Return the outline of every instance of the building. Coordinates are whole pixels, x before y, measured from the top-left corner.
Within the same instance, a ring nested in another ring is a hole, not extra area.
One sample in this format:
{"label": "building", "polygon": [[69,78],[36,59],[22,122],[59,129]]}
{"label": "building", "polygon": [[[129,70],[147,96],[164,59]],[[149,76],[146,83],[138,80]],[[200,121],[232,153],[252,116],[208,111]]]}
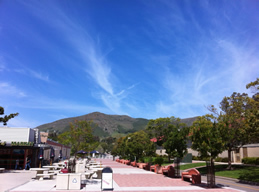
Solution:
{"label": "building", "polygon": [[[48,140],[48,133],[41,132],[40,133],[38,129],[23,128],[0,127],[0,168],[13,169],[15,168],[16,160],[19,161],[18,169],[24,169],[27,159],[31,159],[31,167],[38,167],[43,162],[40,160],[50,160],[50,154],[52,148],[55,155],[53,161],[65,158],[70,158],[70,151],[71,151],[70,147],[66,146],[50,140]],[[43,158],[39,158],[40,156],[40,151],[43,151]],[[59,156],[62,155],[62,157]]]}
{"label": "building", "polygon": [[[256,144],[250,144],[244,145],[238,149],[233,151],[231,151],[231,161],[234,163],[241,163],[243,158],[248,157],[259,157],[259,145],[258,143]],[[191,146],[192,144],[190,140],[188,140],[187,145],[188,154],[191,153],[193,157],[194,156],[199,156],[199,152],[192,149],[191,150]],[[162,147],[157,145],[156,154],[163,156],[167,156],[166,150]],[[225,158],[228,157],[228,153],[227,151],[223,151],[223,153],[219,154],[218,158],[219,157]],[[156,138],[152,138],[151,141],[156,143],[157,142]]]}

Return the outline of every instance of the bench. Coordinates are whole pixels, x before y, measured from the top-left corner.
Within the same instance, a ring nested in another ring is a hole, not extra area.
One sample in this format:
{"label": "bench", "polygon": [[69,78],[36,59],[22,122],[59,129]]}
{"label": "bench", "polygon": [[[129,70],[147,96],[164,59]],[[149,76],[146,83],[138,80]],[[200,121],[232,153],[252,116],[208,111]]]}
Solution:
{"label": "bench", "polygon": [[142,169],[146,169],[146,166],[148,166],[148,163],[137,163],[137,167]]}
{"label": "bench", "polygon": [[43,180],[44,175],[45,176],[49,176],[50,179],[53,179],[53,175],[54,177],[55,173],[44,173],[42,174],[36,174],[36,179],[41,180]]}
{"label": "bench", "polygon": [[150,171],[150,164],[149,163],[145,163],[143,166],[144,171],[145,170]]}
{"label": "bench", "polygon": [[174,167],[170,165],[171,166],[163,167],[162,170],[162,174],[172,178],[175,176],[175,172]]}
{"label": "bench", "polygon": [[86,179],[92,179],[92,176],[97,172],[93,171],[92,172],[88,172],[80,173],[85,176]]}
{"label": "bench", "polygon": [[130,160],[126,160],[125,159],[124,164],[129,165],[130,165]]}
{"label": "bench", "polygon": [[0,172],[4,172],[5,170],[5,168],[0,168]]}
{"label": "bench", "polygon": [[182,180],[186,181],[190,181],[190,179],[192,179],[192,183],[195,184],[201,184],[201,176],[198,170],[194,168],[191,169],[184,172],[182,172]]}
{"label": "bench", "polygon": [[49,170],[48,173],[55,173],[55,175],[61,172],[60,170]]}
{"label": "bench", "polygon": [[121,158],[120,163],[124,164],[124,161],[126,160],[122,159]]}
{"label": "bench", "polygon": [[150,171],[155,172],[156,168],[156,166],[159,166],[157,165],[151,165],[150,167]]}
{"label": "bench", "polygon": [[159,164],[155,164],[155,165],[150,166],[150,171],[154,172],[158,174],[162,174],[162,168],[164,167],[157,165]]}
{"label": "bench", "polygon": [[131,166],[136,167],[137,165],[136,161],[134,161],[130,163]]}

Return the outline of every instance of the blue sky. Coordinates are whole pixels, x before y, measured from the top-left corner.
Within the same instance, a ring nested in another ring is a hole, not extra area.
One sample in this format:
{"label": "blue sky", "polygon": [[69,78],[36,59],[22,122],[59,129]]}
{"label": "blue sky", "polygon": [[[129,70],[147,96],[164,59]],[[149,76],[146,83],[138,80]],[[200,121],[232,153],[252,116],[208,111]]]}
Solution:
{"label": "blue sky", "polygon": [[2,0],[0,4],[0,106],[4,106],[6,114],[19,112],[19,116],[9,121],[8,126],[23,127],[34,127],[63,118],[79,116],[97,111],[108,114],[128,115],[135,118],[140,117],[150,119],[173,116],[183,118],[207,114],[206,106],[213,104],[217,107],[224,96],[229,96],[234,92],[248,92],[244,86],[259,77],[259,1],[255,0],[231,1],[157,0],[82,0],[66,0],[54,1],[20,0],[14,1]]}

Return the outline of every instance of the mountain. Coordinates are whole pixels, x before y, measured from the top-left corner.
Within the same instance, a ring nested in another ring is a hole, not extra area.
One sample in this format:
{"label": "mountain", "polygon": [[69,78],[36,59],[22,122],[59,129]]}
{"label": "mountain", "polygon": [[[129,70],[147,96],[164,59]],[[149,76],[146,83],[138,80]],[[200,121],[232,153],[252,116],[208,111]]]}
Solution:
{"label": "mountain", "polygon": [[110,136],[114,136],[118,134],[126,134],[140,130],[145,129],[146,126],[149,120],[148,119],[140,118],[132,118],[128,116],[124,115],[107,115],[99,112],[95,112],[85,115],[76,117],[61,119],[54,122],[41,125],[37,127],[35,127],[41,131],[47,132],[45,131],[60,133],[69,130],[69,123],[73,123],[76,120],[80,120],[78,121],[85,120],[89,121],[92,120],[96,125],[93,130],[94,134],[94,135],[102,137]]}
{"label": "mountain", "polygon": [[[94,112],[92,113],[76,117],[67,118],[58,120],[54,122],[41,125],[37,127],[36,128],[44,132],[52,132],[61,133],[65,131],[69,130],[69,123],[73,123],[76,120],[80,120],[78,121],[85,120],[89,121],[92,120],[96,125],[93,131],[94,135],[101,137],[113,136],[114,137],[118,136],[122,136],[126,134],[135,132],[141,130],[145,129],[149,121],[148,119],[140,118],[132,118],[128,116],[124,115],[109,115],[98,112]],[[196,117],[183,119],[182,120],[183,123],[186,123],[189,127],[192,123],[192,122],[197,118]]]}

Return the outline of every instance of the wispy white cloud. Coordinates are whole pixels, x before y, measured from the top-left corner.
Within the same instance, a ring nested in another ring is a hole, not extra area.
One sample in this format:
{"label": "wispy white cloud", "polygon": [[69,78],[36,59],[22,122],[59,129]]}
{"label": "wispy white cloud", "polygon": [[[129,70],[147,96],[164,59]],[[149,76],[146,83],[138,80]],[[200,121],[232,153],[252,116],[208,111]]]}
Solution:
{"label": "wispy white cloud", "polygon": [[[163,51],[151,55],[145,55],[145,58],[151,57],[154,64],[153,75],[158,78],[158,87],[160,83],[158,91],[159,97],[155,104],[157,113],[163,116],[169,116],[174,115],[182,117],[187,117],[205,114],[208,112],[205,106],[212,104],[217,106],[224,96],[229,96],[233,91],[242,92],[247,92],[244,85],[257,77],[259,64],[258,47],[254,43],[250,43],[250,36],[241,40],[240,37],[239,23],[235,23],[229,20],[229,12],[223,9],[224,15],[223,19],[216,9],[211,9],[211,4],[200,1],[201,5],[199,14],[203,14],[208,17],[201,18],[190,4],[182,2],[180,3],[167,1],[162,1],[161,7],[166,5],[162,14],[154,14],[148,18],[150,29],[146,33]],[[230,33],[229,29],[229,25],[235,25],[235,31]],[[159,10],[156,6],[149,10],[149,12]],[[148,7],[152,7],[151,3]],[[179,4],[182,4],[180,9]]]}
{"label": "wispy white cloud", "polygon": [[[16,32],[22,34],[25,39],[33,41],[43,49],[48,50],[46,55],[55,55],[55,59],[49,58],[57,61],[56,48],[60,51],[59,60],[52,69],[61,69],[60,74],[64,74],[64,79],[72,81],[67,87],[62,85],[63,89],[74,87],[69,94],[58,96],[65,99],[57,99],[57,95],[67,91],[57,88],[57,93],[38,93],[46,96],[37,96],[36,93],[28,94],[30,98],[24,102],[16,101],[17,106],[21,108],[37,109],[45,111],[49,110],[61,114],[55,118],[68,116],[70,110],[73,114],[86,113],[93,111],[99,111],[103,112],[155,118],[163,116],[172,116],[187,117],[205,114],[207,110],[204,106],[211,104],[217,105],[223,97],[229,95],[234,91],[245,92],[245,84],[255,79],[258,74],[258,41],[239,37],[249,32],[250,28],[246,31],[234,22],[231,6],[226,10],[221,11],[218,6],[212,9],[213,3],[203,2],[195,4],[195,10],[193,5],[186,1],[177,2],[165,1],[147,3],[145,11],[141,15],[140,21],[128,26],[128,33],[135,35],[129,39],[122,34],[118,34],[115,27],[112,35],[119,36],[120,44],[112,38],[102,40],[102,34],[98,34],[98,30],[106,35],[106,31],[100,30],[99,25],[93,26],[87,22],[92,18],[83,21],[81,17],[77,17],[80,13],[72,6],[67,9],[69,5],[54,1],[47,1],[44,7],[39,1],[22,1],[26,8],[26,14],[33,13],[33,20],[44,26],[45,30],[51,32],[51,37],[44,31],[36,33],[29,24],[23,29],[24,24],[20,25]],[[54,77],[54,73],[49,73],[40,66],[33,66],[33,61],[29,64],[25,62],[19,63],[15,61],[12,68],[8,59],[8,63],[0,60],[0,72],[10,70],[46,82],[39,85],[42,87],[52,86],[53,79],[59,79],[62,75]],[[123,63],[113,63],[114,54],[119,58],[118,53],[123,53],[121,57],[133,57]],[[8,94],[23,93],[17,85],[9,83]],[[123,72],[123,66],[127,64],[127,70],[131,61],[133,67],[138,74]],[[80,92],[76,98],[70,93]],[[118,44],[121,50],[115,49]],[[88,13],[83,13],[86,19]],[[104,22],[103,30],[107,27]],[[131,18],[125,17],[125,21]],[[99,103],[102,107],[96,107]],[[56,88],[50,87],[51,91]],[[84,101],[79,100],[84,97]],[[75,79],[74,74],[78,75]],[[121,42],[130,42],[129,44]],[[140,83],[134,84],[135,81]],[[143,41],[139,40],[143,37]]]}
{"label": "wispy white cloud", "polygon": [[[4,56],[0,56],[0,72],[4,70],[11,72],[14,72],[19,73],[23,75],[29,76],[33,78],[47,82],[51,82],[49,75],[43,74],[43,73],[32,69],[27,67],[27,66],[21,63],[18,59],[5,54]],[[10,62],[13,65],[9,65],[12,67],[7,68],[6,65],[7,67]]]}
{"label": "wispy white cloud", "polygon": [[16,72],[24,75],[25,75],[29,76],[33,78],[35,78],[39,80],[45,81],[46,82],[50,82],[49,76],[47,75],[45,75],[40,72],[30,69],[26,67],[25,67],[18,69],[18,68],[13,70]]}
{"label": "wispy white cloud", "polygon": [[114,93],[113,89],[112,84],[110,81],[111,71],[111,69],[107,63],[106,59],[100,54],[97,53],[94,47],[94,45],[92,45],[90,50],[89,51],[89,47],[85,47],[85,49],[81,54],[84,60],[88,65],[88,66],[85,70],[95,81],[101,88],[111,95],[115,94]]}
{"label": "wispy white cloud", "polygon": [[125,89],[122,90],[118,93],[115,95],[119,97],[120,96],[121,96],[125,95],[123,96],[127,95],[128,90],[130,90],[136,87],[139,83],[135,83],[137,84],[134,84],[130,86]]}
{"label": "wispy white cloud", "polygon": [[0,86],[1,94],[2,97],[5,96],[23,97],[26,97],[27,96],[26,93],[15,86],[10,84],[11,83],[5,82],[0,82]]}
{"label": "wispy white cloud", "polygon": [[[67,39],[70,44],[72,49],[80,55],[82,63],[76,66],[80,71],[81,67],[94,81],[98,86],[102,89],[100,97],[105,105],[112,111],[116,113],[124,111],[120,108],[122,100],[125,98],[125,90],[122,90],[116,93],[115,88],[117,86],[114,81],[116,78],[115,74],[113,74],[111,65],[107,59],[106,60],[107,51],[102,51],[99,39],[99,37],[92,37],[83,27],[80,23],[72,17],[68,17],[66,13],[53,3],[46,9],[37,10],[40,9],[36,3],[34,7],[32,4],[26,5],[40,18],[56,30]],[[41,76],[38,74],[38,77],[46,80],[49,78],[45,76]],[[128,90],[133,88],[134,86],[126,89]],[[31,73],[36,76],[37,74]]]}
{"label": "wispy white cloud", "polygon": [[[195,60],[186,60],[192,66],[187,73],[178,75],[171,69],[165,67],[163,72],[164,76],[162,83],[165,89],[164,93],[166,100],[161,100],[156,104],[157,110],[166,115],[178,115],[182,117],[187,117],[193,115],[201,115],[208,112],[204,106],[212,104],[217,106],[224,96],[228,96],[233,92],[247,92],[245,85],[255,78],[258,74],[259,58],[256,54],[256,50],[253,48],[244,47],[236,42],[235,43],[228,40],[223,40],[217,41],[208,42],[207,46],[215,47],[212,49],[206,51],[210,53],[208,58],[204,60],[197,65]],[[198,49],[196,53],[201,53],[204,49]],[[220,64],[216,63],[220,61]]]}
{"label": "wispy white cloud", "polygon": [[[69,114],[72,113],[85,114],[89,111],[103,111],[107,112],[107,108],[92,106],[88,104],[78,103],[75,101],[73,101],[62,99],[51,98],[46,96],[39,95],[29,98],[29,99],[22,102],[14,102],[14,105],[20,108],[32,109],[45,110],[50,110],[54,113],[59,111],[59,115]],[[47,115],[51,115],[51,112],[50,114]]]}
{"label": "wispy white cloud", "polygon": [[40,80],[42,80],[47,82],[51,81],[49,79],[49,76],[47,75],[45,75],[39,72],[29,69],[30,70],[28,70],[31,75],[36,78]]}
{"label": "wispy white cloud", "polygon": [[27,119],[23,117],[20,117],[19,115],[14,118],[10,119],[7,123],[7,127],[15,127],[30,128],[35,128],[36,126],[40,125],[41,122],[38,122],[32,119]]}

